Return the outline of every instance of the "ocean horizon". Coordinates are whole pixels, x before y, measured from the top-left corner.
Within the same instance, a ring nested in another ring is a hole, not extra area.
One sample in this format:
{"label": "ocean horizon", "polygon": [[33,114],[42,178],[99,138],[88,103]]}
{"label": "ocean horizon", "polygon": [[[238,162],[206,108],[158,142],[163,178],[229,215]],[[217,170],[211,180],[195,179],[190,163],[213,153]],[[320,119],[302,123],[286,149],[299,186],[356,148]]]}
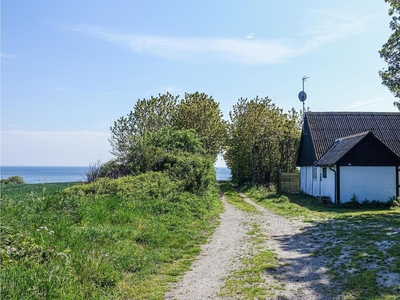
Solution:
{"label": "ocean horizon", "polygon": [[[88,170],[89,166],[0,166],[0,175],[1,179],[5,179],[11,176],[19,176],[23,178],[26,184],[50,183],[71,182],[85,182],[86,180],[85,172]],[[231,175],[230,169],[223,167],[214,167],[216,174],[216,178],[218,181],[223,180],[228,180]]]}

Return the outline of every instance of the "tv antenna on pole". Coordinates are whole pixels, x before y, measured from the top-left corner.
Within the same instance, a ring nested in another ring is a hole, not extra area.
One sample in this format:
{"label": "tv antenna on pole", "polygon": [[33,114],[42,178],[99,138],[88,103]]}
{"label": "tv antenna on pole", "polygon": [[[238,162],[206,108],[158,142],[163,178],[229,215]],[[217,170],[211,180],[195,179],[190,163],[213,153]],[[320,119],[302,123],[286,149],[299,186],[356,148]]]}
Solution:
{"label": "tv antenna on pole", "polygon": [[302,83],[303,89],[298,95],[299,100],[303,103],[303,115],[305,112],[305,105],[304,103],[307,98],[307,94],[304,91],[304,84],[307,79],[311,77],[307,76],[309,77],[305,76],[303,76],[302,79]]}

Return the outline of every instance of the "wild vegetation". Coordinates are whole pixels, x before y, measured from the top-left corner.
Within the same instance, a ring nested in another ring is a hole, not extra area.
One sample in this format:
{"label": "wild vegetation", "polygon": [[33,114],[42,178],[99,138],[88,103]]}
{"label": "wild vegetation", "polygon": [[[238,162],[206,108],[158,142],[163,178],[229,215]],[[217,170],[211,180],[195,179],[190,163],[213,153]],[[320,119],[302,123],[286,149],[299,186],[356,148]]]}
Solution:
{"label": "wild vegetation", "polygon": [[299,114],[293,109],[289,112],[285,113],[268,98],[261,98],[257,97],[250,100],[246,98],[240,98],[230,114],[230,122],[228,146],[224,156],[227,166],[231,169],[233,182],[237,183],[241,185],[248,183],[256,184],[277,183],[279,171],[283,170],[290,172],[295,170],[296,159],[296,155],[300,138]]}
{"label": "wild vegetation", "polygon": [[[205,241],[216,221],[221,208],[216,189],[211,187],[199,195],[184,191],[179,183],[171,180],[167,174],[152,172],[134,177],[127,177],[116,180],[98,181],[90,185],[69,186],[70,184],[20,185],[4,186],[1,198],[2,221],[0,245],[1,251],[1,299],[91,299],[132,298],[137,299],[160,298],[165,291],[167,281],[171,281],[189,267],[194,255],[199,252],[199,245]],[[63,193],[59,190],[68,187]]]}
{"label": "wild vegetation", "polygon": [[23,178],[19,176],[15,175],[16,176],[11,176],[5,179],[1,179],[0,182],[2,184],[24,184],[25,182]]}
{"label": "wild vegetation", "polygon": [[111,135],[110,144],[115,158],[102,166],[101,176],[116,178],[120,176],[137,174],[143,171],[135,168],[139,165],[143,166],[145,160],[147,155],[141,144],[144,136],[169,128],[173,130],[193,130],[205,151],[204,154],[216,160],[218,154],[224,153],[224,158],[232,173],[232,178],[234,182],[241,184],[247,183],[262,184],[273,182],[277,183],[279,170],[291,171],[295,170],[295,159],[300,137],[300,115],[293,109],[286,114],[268,98],[255,97],[254,99],[240,98],[230,114],[230,122],[224,120],[218,103],[212,97],[202,93],[197,92],[192,94],[186,93],[184,99],[180,100],[178,96],[174,96],[168,93],[138,101],[131,112],[115,121],[111,129]]}
{"label": "wild vegetation", "polygon": [[124,116],[118,119],[111,128],[111,135],[110,144],[112,148],[111,153],[115,156],[114,160],[107,163],[104,167],[102,174],[113,177],[136,174],[144,171],[139,168],[143,168],[147,158],[149,160],[148,153],[143,152],[143,147],[144,139],[150,140],[149,134],[157,132],[161,130],[169,130],[169,132],[184,130],[192,130],[197,137],[204,151],[203,155],[207,155],[216,161],[218,155],[225,147],[227,122],[222,118],[222,113],[217,102],[211,97],[203,93],[196,93],[191,94],[185,93],[185,98],[180,101],[178,96],[174,96],[169,93],[164,94],[148,99],[139,100],[135,105],[132,111],[125,117]]}
{"label": "wild vegetation", "polygon": [[[388,65],[386,69],[378,71],[382,80],[382,84],[386,86],[394,95],[396,98],[400,98],[400,79],[399,75],[400,65],[400,47],[399,43],[400,31],[400,0],[385,0],[385,2],[388,2],[390,6],[389,11],[389,16],[391,16],[391,19],[389,27],[393,32],[388,39],[388,41],[383,45],[381,50],[379,51],[380,55]],[[395,101],[393,104],[400,110],[400,101]]]}

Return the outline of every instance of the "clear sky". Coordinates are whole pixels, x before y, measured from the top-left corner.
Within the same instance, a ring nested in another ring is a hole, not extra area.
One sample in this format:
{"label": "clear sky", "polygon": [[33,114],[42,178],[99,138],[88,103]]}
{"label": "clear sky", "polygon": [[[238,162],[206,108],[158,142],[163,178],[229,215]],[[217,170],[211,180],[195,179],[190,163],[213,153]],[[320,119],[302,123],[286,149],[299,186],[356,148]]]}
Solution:
{"label": "clear sky", "polygon": [[240,97],[268,96],[278,106],[286,110],[303,108],[297,96],[302,89],[302,76],[310,76],[304,86],[308,96],[306,104],[313,111],[397,111],[392,104],[395,98],[382,84],[377,71],[387,66],[377,53],[391,33],[389,27],[388,4],[381,0],[294,1],[259,0],[235,1],[213,0],[191,1],[184,0],[88,1],[36,1],[2,0],[1,5],[1,165],[86,166],[98,159],[104,162],[112,158],[108,141],[113,122],[130,111],[137,100],[168,91],[178,96],[199,91],[209,95],[219,102],[226,120],[232,107]]}

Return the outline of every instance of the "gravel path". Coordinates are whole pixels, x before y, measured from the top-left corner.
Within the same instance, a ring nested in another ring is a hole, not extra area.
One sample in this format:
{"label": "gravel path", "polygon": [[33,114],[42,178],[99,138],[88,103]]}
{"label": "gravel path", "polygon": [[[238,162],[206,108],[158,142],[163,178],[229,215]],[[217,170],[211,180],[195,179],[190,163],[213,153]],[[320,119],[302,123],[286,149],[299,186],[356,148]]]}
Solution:
{"label": "gravel path", "polygon": [[278,287],[272,299],[334,299],[331,296],[324,294],[324,288],[330,285],[325,273],[322,260],[311,256],[312,252],[320,246],[315,241],[311,242],[301,229],[305,227],[305,223],[291,221],[276,215],[247,198],[244,194],[240,194],[244,200],[257,208],[260,214],[249,214],[238,209],[228,203],[225,198],[221,197],[225,207],[225,211],[221,215],[220,225],[211,238],[208,244],[203,245],[201,253],[193,264],[192,269],[185,274],[181,281],[176,284],[171,291],[166,294],[165,299],[183,299],[187,300],[204,299],[226,299],[217,295],[224,283],[223,279],[233,270],[240,267],[239,259],[248,253],[251,246],[251,240],[246,233],[252,228],[251,224],[257,223],[268,238],[263,246],[273,251],[278,255],[280,265],[275,271],[262,274],[268,287]]}
{"label": "gravel path", "polygon": [[201,252],[192,266],[191,270],[187,272],[183,278],[171,292],[167,293],[165,299],[183,299],[188,300],[217,299],[216,295],[220,290],[223,283],[223,278],[228,275],[231,270],[235,268],[235,265],[231,263],[232,259],[243,253],[244,249],[243,245],[248,227],[245,223],[249,216],[244,212],[234,207],[226,201],[222,195],[221,199],[225,206],[225,210],[220,217],[220,225],[214,233],[209,243],[202,246]]}

